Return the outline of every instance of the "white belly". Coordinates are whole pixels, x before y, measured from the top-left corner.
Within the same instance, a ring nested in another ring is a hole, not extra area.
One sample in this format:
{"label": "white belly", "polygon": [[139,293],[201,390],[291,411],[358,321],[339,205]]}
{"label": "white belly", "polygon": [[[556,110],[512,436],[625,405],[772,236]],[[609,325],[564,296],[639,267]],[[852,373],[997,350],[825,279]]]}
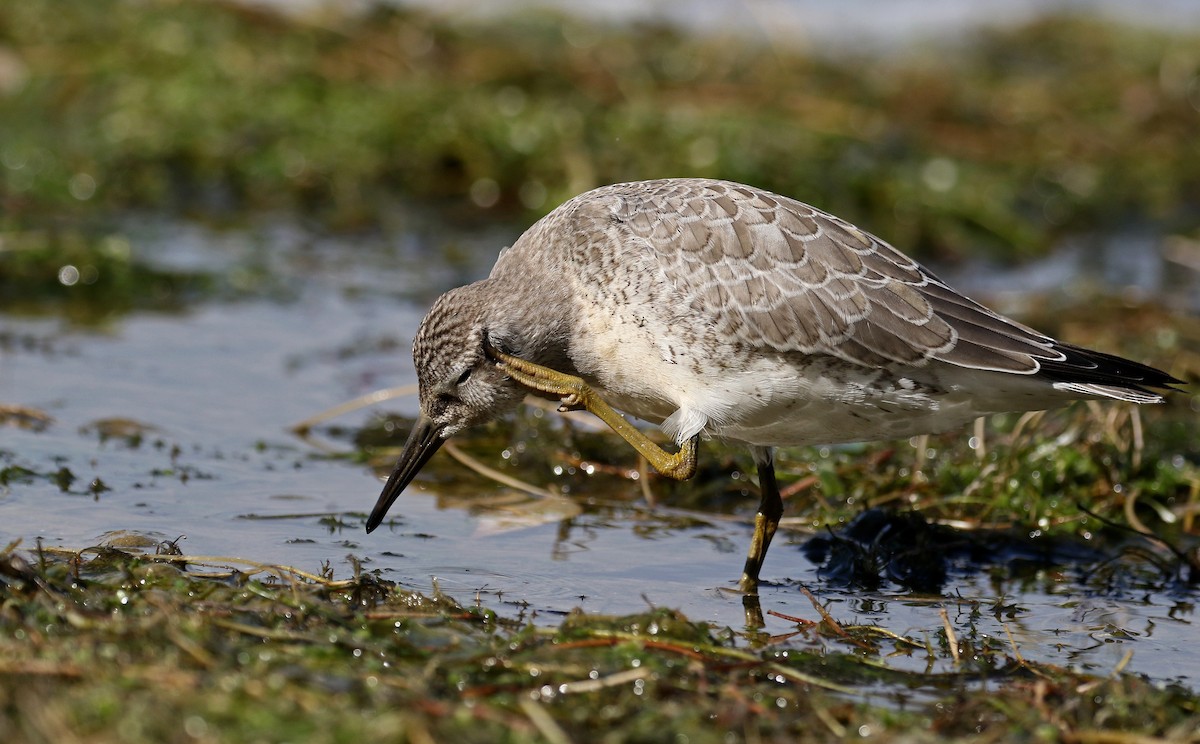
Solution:
{"label": "white belly", "polygon": [[747,360],[746,364],[726,365],[710,361],[699,369],[678,356],[670,362],[623,344],[608,348],[623,373],[595,380],[598,391],[613,406],[629,414],[658,424],[679,443],[696,434],[760,446],[797,446],[891,439],[948,430],[967,424],[982,415],[1008,411],[1045,409],[1067,402],[1072,396],[1061,394],[1045,382],[1020,375],[974,371],[935,362],[928,367],[902,370],[868,369],[847,364],[835,359],[763,356]]}

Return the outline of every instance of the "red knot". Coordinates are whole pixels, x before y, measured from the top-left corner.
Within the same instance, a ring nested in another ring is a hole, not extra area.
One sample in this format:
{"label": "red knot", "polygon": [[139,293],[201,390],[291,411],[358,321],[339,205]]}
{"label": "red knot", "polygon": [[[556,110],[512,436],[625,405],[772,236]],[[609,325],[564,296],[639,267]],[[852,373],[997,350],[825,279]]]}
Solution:
{"label": "red knot", "polygon": [[[748,444],[757,466],[762,498],[739,588],[755,593],[765,555],[783,512],[773,465],[773,448],[898,438],[947,430],[991,413],[1047,409],[1079,398],[1105,398],[1138,403],[1160,403],[1159,390],[1179,382],[1167,373],[1120,357],[1060,342],[969,300],[884,241],[833,215],[783,196],[741,184],[707,179],[672,179],[610,185],[577,196],[551,212],[500,254],[489,277],[439,297],[415,335],[413,354],[419,382],[420,415],[366,525],[368,533],[379,525],[393,502],[446,438],[512,411],[529,392],[560,400],[562,409],[586,409],[601,418],[663,474],[681,480],[694,474],[700,436]],[[618,410],[659,425],[679,447],[668,453],[625,420]]]}

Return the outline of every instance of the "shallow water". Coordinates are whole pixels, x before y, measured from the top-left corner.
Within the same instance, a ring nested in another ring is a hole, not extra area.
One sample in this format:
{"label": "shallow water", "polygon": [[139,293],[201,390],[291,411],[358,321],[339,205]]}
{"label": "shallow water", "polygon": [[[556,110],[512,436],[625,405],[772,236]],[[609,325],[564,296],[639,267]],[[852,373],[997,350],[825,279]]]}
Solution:
{"label": "shallow water", "polygon": [[[281,223],[229,234],[162,222],[127,227],[136,252],[158,266],[219,271],[239,291],[171,313],[138,312],[83,328],[59,318],[0,317],[7,344],[0,360],[0,402],[40,408],[55,419],[44,432],[0,427],[0,463],[46,473],[65,467],[76,477],[68,492],[41,478],[0,487],[0,544],[15,540],[79,550],[128,531],[166,541],[184,535],[179,547],[189,555],[235,556],[317,572],[326,562],[341,577],[353,571],[350,554],[407,588],[428,592],[435,585],[464,604],[478,603],[503,614],[553,625],[574,608],[613,614],[634,613],[652,605],[678,608],[691,618],[742,629],[745,615],[734,586],[750,536],[749,521],[644,504],[634,497],[621,503],[591,502],[584,482],[571,497],[493,507],[441,498],[420,481],[399,499],[382,528],[367,536],[361,526],[381,486],[369,468],[332,456],[287,432],[290,425],[355,395],[414,380],[407,347],[424,308],[439,291],[485,274],[497,249],[515,237],[516,229],[446,235],[417,221],[403,238],[327,239]],[[1131,597],[1091,596],[1078,582],[1051,574],[1021,581],[980,574],[954,577],[942,598],[848,591],[825,585],[797,547],[805,536],[780,533],[764,572],[763,609],[812,619],[817,614],[798,586],[809,586],[840,622],[876,625],[921,641],[941,629],[940,608],[946,608],[958,633],[1018,650],[1026,658],[1106,673],[1121,665],[1159,680],[1194,682],[1200,675],[1200,649],[1194,644],[1195,594],[1174,595],[1152,589]],[[889,665],[914,671],[949,672],[920,653],[890,657]],[[768,613],[765,632],[781,635],[795,624]],[[1146,292],[1168,271],[1132,271]],[[406,415],[415,414],[415,399],[398,399],[385,406]],[[1189,308],[1196,297],[1194,282],[1174,297]],[[372,414],[358,411],[338,423],[359,426]],[[97,477],[108,489],[93,495],[88,487]]]}

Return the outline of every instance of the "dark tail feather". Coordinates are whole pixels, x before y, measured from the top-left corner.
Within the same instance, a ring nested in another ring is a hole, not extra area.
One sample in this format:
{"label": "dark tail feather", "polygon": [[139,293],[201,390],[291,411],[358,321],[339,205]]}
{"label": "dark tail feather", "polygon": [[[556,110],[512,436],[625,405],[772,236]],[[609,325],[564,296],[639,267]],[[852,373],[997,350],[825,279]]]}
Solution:
{"label": "dark tail feather", "polygon": [[1054,348],[1066,355],[1064,360],[1042,360],[1038,376],[1055,383],[1055,387],[1087,394],[1140,402],[1158,402],[1162,397],[1154,390],[1170,391],[1184,382],[1161,370],[1114,355],[1066,344],[1058,343]]}

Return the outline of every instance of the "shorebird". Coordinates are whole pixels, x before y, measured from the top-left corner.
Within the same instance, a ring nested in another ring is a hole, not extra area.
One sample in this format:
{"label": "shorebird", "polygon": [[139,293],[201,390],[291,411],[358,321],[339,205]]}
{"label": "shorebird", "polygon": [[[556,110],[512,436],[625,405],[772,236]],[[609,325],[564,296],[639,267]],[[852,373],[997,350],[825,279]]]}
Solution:
{"label": "shorebird", "polygon": [[[419,326],[413,347],[421,413],[366,524],[367,533],[378,527],[393,502],[444,441],[465,429],[509,413],[530,392],[561,401],[560,410],[586,409],[600,418],[667,477],[683,480],[694,475],[701,436],[749,445],[757,467],[761,498],[739,589],[756,594],[762,564],[783,512],[773,465],[773,448],[899,438],[951,429],[991,413],[1045,409],[1084,397],[1156,404],[1177,380],[1163,371],[1120,357],[1060,342],[969,300],[883,240],[831,214],[778,194],[733,182],[686,178],[617,184],[589,191],[557,207],[501,252],[488,278],[442,294]],[[679,447],[670,453],[628,422],[617,410],[658,425]]]}

